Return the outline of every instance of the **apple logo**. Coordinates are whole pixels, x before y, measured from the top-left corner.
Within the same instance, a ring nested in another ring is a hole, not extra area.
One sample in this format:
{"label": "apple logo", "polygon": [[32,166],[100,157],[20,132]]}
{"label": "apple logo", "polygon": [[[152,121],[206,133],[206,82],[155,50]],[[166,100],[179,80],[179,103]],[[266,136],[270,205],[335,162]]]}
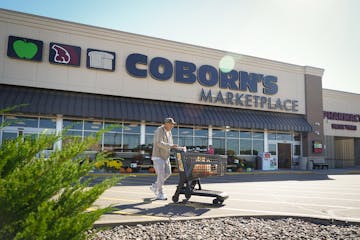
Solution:
{"label": "apple logo", "polygon": [[15,52],[19,58],[30,59],[31,59],[35,56],[38,51],[38,48],[36,44],[22,40],[17,40],[13,42],[13,48]]}

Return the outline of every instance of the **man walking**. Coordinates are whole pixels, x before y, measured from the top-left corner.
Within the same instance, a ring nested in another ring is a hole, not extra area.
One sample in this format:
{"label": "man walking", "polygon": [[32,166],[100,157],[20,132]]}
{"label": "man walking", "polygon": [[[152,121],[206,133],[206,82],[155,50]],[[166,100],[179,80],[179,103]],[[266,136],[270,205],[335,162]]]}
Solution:
{"label": "man walking", "polygon": [[152,159],[155,171],[157,175],[157,181],[151,185],[150,188],[156,195],[156,199],[161,200],[167,200],[167,198],[163,191],[163,186],[165,181],[171,174],[170,153],[170,149],[176,149],[179,145],[173,144],[173,140],[171,131],[176,123],[172,118],[165,118],[164,124],[157,128],[155,131],[153,143]]}

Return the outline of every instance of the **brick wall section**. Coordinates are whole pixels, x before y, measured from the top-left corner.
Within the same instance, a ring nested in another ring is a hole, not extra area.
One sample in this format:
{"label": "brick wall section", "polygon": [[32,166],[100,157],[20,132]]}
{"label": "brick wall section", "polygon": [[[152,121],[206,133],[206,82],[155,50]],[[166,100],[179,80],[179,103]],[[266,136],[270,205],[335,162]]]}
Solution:
{"label": "brick wall section", "polygon": [[[324,153],[312,153],[312,141],[321,141],[324,145],[324,133],[323,118],[322,85],[322,77],[313,75],[305,74],[305,96],[306,114],[306,118],[313,128],[313,132],[308,133],[304,135],[303,142],[303,156],[307,156],[311,158],[324,158]],[[315,131],[318,131],[319,135],[315,134]],[[316,125],[315,123],[320,123],[320,125]]]}

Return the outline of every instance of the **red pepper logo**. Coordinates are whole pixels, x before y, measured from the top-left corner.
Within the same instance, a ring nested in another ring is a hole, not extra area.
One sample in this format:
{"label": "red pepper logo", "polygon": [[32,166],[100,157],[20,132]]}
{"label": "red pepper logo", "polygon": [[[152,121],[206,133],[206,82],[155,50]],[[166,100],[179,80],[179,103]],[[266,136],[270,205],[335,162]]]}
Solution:
{"label": "red pepper logo", "polygon": [[81,49],[80,47],[61,44],[55,43],[50,43],[50,47],[49,62],[58,64],[62,64],[74,66],[80,66],[80,59]]}
{"label": "red pepper logo", "polygon": [[68,51],[64,48],[58,45],[54,44],[51,48],[55,51],[54,61],[58,63],[67,64],[70,62],[71,58],[71,57]]}

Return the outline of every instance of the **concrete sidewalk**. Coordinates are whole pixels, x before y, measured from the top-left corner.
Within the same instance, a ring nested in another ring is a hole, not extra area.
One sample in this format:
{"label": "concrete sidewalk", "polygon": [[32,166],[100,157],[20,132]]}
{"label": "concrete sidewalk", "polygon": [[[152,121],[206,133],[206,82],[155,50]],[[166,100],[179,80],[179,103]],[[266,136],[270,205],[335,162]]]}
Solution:
{"label": "concrete sidewalk", "polygon": [[171,199],[177,186],[178,176],[174,173],[166,183],[165,190],[169,200],[163,201],[154,199],[154,195],[149,189],[150,184],[156,179],[154,174],[144,174],[130,175],[117,185],[107,190],[95,203],[101,207],[111,205],[115,208],[113,212],[104,215],[95,223],[95,227],[163,221],[184,220],[233,216],[290,216],[316,218],[331,221],[340,221],[360,223],[360,168],[353,168],[349,169],[336,169],[309,171],[273,171],[269,172],[259,171],[247,173],[233,173],[220,177],[212,177],[201,179],[203,189],[226,191],[230,197],[220,206],[215,206],[211,203],[213,198],[193,196],[187,201],[181,201],[185,198],[182,194],[178,203],[173,203]]}

